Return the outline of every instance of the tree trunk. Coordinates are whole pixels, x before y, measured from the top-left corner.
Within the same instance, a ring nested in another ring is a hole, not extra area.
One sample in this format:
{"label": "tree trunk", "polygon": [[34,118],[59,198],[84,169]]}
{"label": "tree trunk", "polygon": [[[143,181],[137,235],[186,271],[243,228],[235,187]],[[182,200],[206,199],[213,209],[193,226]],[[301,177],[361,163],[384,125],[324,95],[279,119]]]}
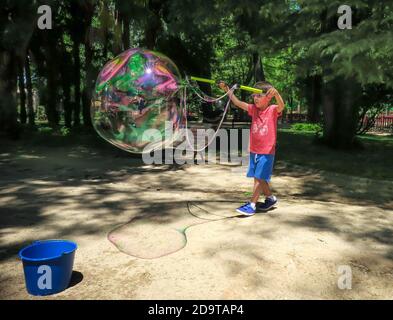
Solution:
{"label": "tree trunk", "polygon": [[91,115],[90,111],[91,107],[92,93],[94,87],[95,81],[95,72],[93,64],[94,53],[92,45],[92,22],[95,10],[95,4],[91,1],[88,6],[85,7],[84,34],[85,62],[84,68],[85,72],[84,86],[82,98],[83,112],[83,122],[85,127],[91,127]]}
{"label": "tree trunk", "polygon": [[91,115],[90,111],[92,96],[92,91],[94,87],[94,72],[92,63],[93,57],[93,51],[90,43],[90,39],[86,36],[85,47],[85,72],[86,74],[83,95],[82,99],[83,105],[83,122],[86,127],[91,127]]}
{"label": "tree trunk", "polygon": [[68,129],[72,127],[72,113],[73,109],[71,101],[71,88],[72,86],[71,75],[69,71],[69,66],[72,65],[72,59],[71,55],[67,52],[65,48],[63,48],[63,58],[60,65],[61,71],[61,82],[63,95],[63,99],[64,117],[65,125]]}
{"label": "tree trunk", "polygon": [[257,82],[262,81],[266,81],[263,64],[262,62],[262,58],[258,52],[254,52],[251,57],[249,71],[247,75],[246,81],[246,85],[249,84],[254,85],[250,83],[252,82],[251,81]]}
{"label": "tree trunk", "polygon": [[157,24],[159,23],[154,19],[152,23],[151,21],[151,25],[149,24],[145,31],[145,38],[144,45],[147,49],[154,50],[156,45],[159,27]]}
{"label": "tree trunk", "polygon": [[74,76],[73,80],[74,84],[74,114],[73,112],[74,120],[74,126],[79,126],[80,124],[80,115],[81,93],[81,88],[80,69],[81,65],[80,58],[80,44],[75,38],[74,40],[73,48],[74,66],[74,70],[73,74]]}
{"label": "tree trunk", "polygon": [[49,125],[52,127],[58,127],[60,119],[58,110],[59,78],[60,70],[58,60],[57,58],[60,53],[56,42],[56,38],[53,36],[46,39],[45,48],[45,57],[46,59],[45,72],[47,83],[47,100],[45,105],[46,107],[46,113],[48,120]]}
{"label": "tree trunk", "polygon": [[56,76],[57,78],[57,70],[53,68],[48,68],[47,73],[47,81],[48,93],[47,91],[48,98],[46,106],[46,113],[48,118],[48,122],[51,127],[55,127],[58,126],[59,122],[59,116],[57,108],[57,89],[58,91]]}
{"label": "tree trunk", "polygon": [[0,53],[0,131],[4,131],[12,137],[15,138],[18,136],[17,115],[16,98],[16,87],[17,71],[16,62],[14,58],[15,56],[12,52],[4,51]]}
{"label": "tree trunk", "polygon": [[20,60],[18,63],[18,81],[20,108],[19,117],[20,115],[20,122],[25,125],[27,121],[26,102],[25,79],[24,72],[24,61]]}
{"label": "tree trunk", "polygon": [[336,124],[336,104],[334,96],[334,90],[333,85],[330,83],[324,85],[322,95],[322,102],[324,119],[323,134],[323,139],[326,144],[333,146],[336,139],[336,132],[335,128]]}
{"label": "tree trunk", "polygon": [[348,149],[355,147],[355,141],[357,126],[359,118],[358,112],[359,110],[359,104],[357,100],[360,95],[361,97],[361,86],[356,83],[355,79],[345,80],[341,86],[341,99],[339,115],[338,119],[339,119],[338,133],[340,138],[338,147]]}
{"label": "tree trunk", "polygon": [[321,76],[316,75],[318,76],[313,76],[309,79],[311,83],[310,84],[310,93],[308,109],[308,113],[307,117],[309,122],[316,123],[320,122],[321,99],[321,80],[322,82]]}
{"label": "tree trunk", "polygon": [[149,49],[154,50],[156,45],[158,36],[160,31],[162,27],[160,12],[162,5],[162,4],[153,0],[149,0],[148,3],[148,7],[152,15],[151,20],[150,18],[148,22],[145,29],[145,35],[144,44],[147,49]]}
{"label": "tree trunk", "polygon": [[69,80],[65,77],[62,76],[62,84],[64,100],[63,99],[64,115],[65,127],[70,128],[72,127],[72,114],[71,93],[71,84]]}
{"label": "tree trunk", "polygon": [[[291,94],[290,97],[288,99],[288,105],[290,112],[290,118],[288,122],[293,122],[293,97]],[[285,119],[287,115],[288,108],[285,108],[282,116],[282,119]],[[282,124],[284,121],[285,120],[282,120]]]}
{"label": "tree trunk", "polygon": [[123,33],[122,38],[123,46],[123,50],[127,50],[129,49],[131,44],[130,41],[130,17],[127,15],[129,14],[124,14],[123,17]]}
{"label": "tree trunk", "polygon": [[30,59],[29,55],[26,55],[25,66],[26,79],[27,99],[27,104],[28,122],[30,126],[34,126],[35,124],[35,115],[33,103],[33,94],[32,83],[31,74]]}
{"label": "tree trunk", "polygon": [[255,82],[266,81],[261,55],[259,53],[255,52],[254,54],[253,52],[253,62],[254,78]]}
{"label": "tree trunk", "polygon": [[322,102],[324,114],[324,128],[323,141],[329,146],[340,149],[352,149],[355,145],[355,138],[358,119],[358,103],[355,98],[359,93],[360,87],[353,79],[347,80],[339,79],[325,85],[323,89]]}
{"label": "tree trunk", "polygon": [[63,95],[63,99],[64,117],[65,127],[70,128],[72,127],[72,123],[73,107],[71,99],[72,75],[70,71],[70,67],[73,63],[72,59],[72,55],[68,52],[64,46],[62,49],[63,58],[60,65],[61,71],[61,77],[60,77]]}

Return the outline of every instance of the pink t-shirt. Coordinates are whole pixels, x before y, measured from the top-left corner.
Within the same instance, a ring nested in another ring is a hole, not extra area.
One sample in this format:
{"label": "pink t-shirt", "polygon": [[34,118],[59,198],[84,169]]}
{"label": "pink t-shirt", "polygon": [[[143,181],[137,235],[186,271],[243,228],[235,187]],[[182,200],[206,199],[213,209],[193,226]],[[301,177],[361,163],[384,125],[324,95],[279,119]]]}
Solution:
{"label": "pink t-shirt", "polygon": [[248,104],[248,113],[252,118],[250,133],[250,152],[258,154],[270,154],[274,155],[275,151],[277,135],[277,120],[280,115],[277,110],[278,106],[276,105],[271,105],[264,110],[260,110],[254,105]]}

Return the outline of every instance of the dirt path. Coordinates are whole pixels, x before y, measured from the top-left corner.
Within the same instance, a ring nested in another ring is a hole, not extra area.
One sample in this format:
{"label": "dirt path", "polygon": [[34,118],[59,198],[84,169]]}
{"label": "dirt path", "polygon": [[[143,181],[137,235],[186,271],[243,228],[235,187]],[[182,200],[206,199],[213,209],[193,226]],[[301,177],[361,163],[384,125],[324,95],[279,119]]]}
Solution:
{"label": "dirt path", "polygon": [[[74,268],[76,272],[72,287],[51,298],[66,299],[294,299],[302,298],[325,299],[393,298],[393,182],[383,182],[318,172],[278,163],[273,187],[281,202],[276,210],[249,218],[237,218],[233,209],[247,199],[244,193],[250,190],[251,182],[242,175],[240,168],[216,165],[175,167],[143,165],[140,160],[84,148],[38,148],[14,148],[0,154],[0,299],[36,299],[26,294],[21,264],[16,255],[20,248],[38,239],[64,238],[76,241],[79,245]],[[337,285],[338,267],[343,265],[350,266],[353,274],[352,290],[340,290]]]}

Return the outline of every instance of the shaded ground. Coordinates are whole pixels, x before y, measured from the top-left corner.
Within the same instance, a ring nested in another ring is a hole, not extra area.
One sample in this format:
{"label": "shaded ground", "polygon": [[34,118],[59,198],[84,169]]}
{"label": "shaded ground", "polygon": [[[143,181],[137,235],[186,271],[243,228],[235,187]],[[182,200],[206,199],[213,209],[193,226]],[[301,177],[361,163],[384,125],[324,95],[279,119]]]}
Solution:
{"label": "shaded ground", "polygon": [[[25,292],[22,267],[16,256],[19,249],[37,239],[67,238],[79,244],[74,269],[76,271],[72,287],[53,298],[65,299],[259,299],[324,298],[328,299],[393,298],[393,181],[374,180],[310,169],[286,161],[285,156],[278,161],[273,186],[281,204],[276,210],[250,218],[238,218],[232,209],[246,200],[246,192],[250,191],[251,183],[238,167],[212,165],[206,166],[145,166],[139,159],[99,144],[35,146],[13,145],[4,141],[0,156],[0,299],[34,299]],[[339,265],[351,266],[353,274],[352,290],[340,290],[337,286]],[[122,237],[114,241],[120,247],[121,251],[109,240],[114,231]],[[363,166],[353,161],[352,166]]]}

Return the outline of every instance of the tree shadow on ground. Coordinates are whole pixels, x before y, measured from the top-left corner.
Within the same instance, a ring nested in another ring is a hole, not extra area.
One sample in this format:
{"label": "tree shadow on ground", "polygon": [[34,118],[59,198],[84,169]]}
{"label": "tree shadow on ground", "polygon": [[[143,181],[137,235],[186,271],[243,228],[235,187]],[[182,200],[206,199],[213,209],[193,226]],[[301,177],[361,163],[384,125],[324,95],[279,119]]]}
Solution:
{"label": "tree shadow on ground", "polygon": [[[182,166],[172,165],[164,165],[147,168],[140,157],[133,157],[129,154],[113,148],[102,149],[89,146],[73,145],[63,148],[49,148],[38,146],[8,144],[0,152],[0,224],[0,233],[2,237],[9,236],[20,230],[36,228],[46,225],[58,238],[80,234],[90,235],[102,232],[102,225],[88,222],[102,219],[107,227],[113,226],[115,218],[134,206],[144,202],[140,197],[144,191],[159,190],[162,186],[158,178],[153,185],[148,182],[143,182],[143,176],[148,173],[158,176],[162,173],[183,170]],[[23,241],[5,245],[1,240],[0,260],[5,260],[17,254],[18,250],[27,243],[35,241],[31,236],[25,236]],[[51,215],[47,211],[66,210],[70,212],[69,223],[60,228],[57,222],[51,220]],[[80,212],[88,212],[87,222],[75,219]],[[176,186],[176,182],[168,180],[165,187],[170,188]],[[131,187],[128,177],[138,177]],[[117,184],[124,185],[124,190],[110,187]],[[78,223],[72,223],[73,219]],[[164,217],[164,213],[159,216]]]}
{"label": "tree shadow on ground", "polygon": [[[11,146],[0,154],[0,174],[3,178],[0,182],[0,231],[3,236],[25,228],[35,228],[44,225],[59,237],[81,235],[94,235],[113,228],[120,221],[116,218],[131,210],[129,218],[139,220],[148,219],[151,224],[170,224],[187,214],[183,201],[154,200],[147,202],[143,195],[147,192],[169,191],[175,193],[186,191],[192,193],[212,193],[212,190],[202,185],[191,185],[175,177],[187,166],[165,165],[147,167],[140,158],[130,157],[128,153],[119,152],[116,148],[103,149],[93,146],[73,145],[69,147],[52,149],[33,146]],[[370,205],[386,210],[389,208],[388,196],[385,190],[377,196],[370,196],[369,190],[376,187],[381,182],[364,180],[359,189],[359,180],[353,177],[341,176],[332,179],[332,174],[299,167],[278,167],[276,176],[295,178],[298,184],[297,192],[287,194],[285,190],[281,191],[285,199],[288,195],[294,199],[343,202],[365,206],[364,215],[369,218]],[[337,228],[337,221],[330,221],[328,217],[315,215],[291,223],[295,228],[311,228],[343,235],[343,231]],[[350,240],[362,236],[389,245],[389,240],[392,230],[376,221],[372,221],[375,230],[346,232],[345,237]],[[0,251],[0,261],[13,257],[25,243],[34,241],[31,236],[26,236],[23,241],[10,244]],[[70,222],[76,222],[61,226],[52,220],[49,213],[54,210],[67,210],[70,214]],[[241,194],[224,190],[219,195],[242,203],[243,199]],[[86,221],[74,220],[80,212],[87,212]],[[174,208],[185,208],[178,214],[168,214]],[[344,224],[351,225],[351,217],[344,217]],[[250,232],[246,226],[242,232]],[[130,176],[135,183],[130,185]]]}
{"label": "tree shadow on ground", "polygon": [[311,169],[304,167],[291,165],[285,162],[279,162],[276,166],[274,175],[277,177],[287,177],[294,178],[293,183],[287,194],[302,199],[306,199],[320,201],[344,203],[348,204],[374,206],[387,210],[393,210],[393,200],[391,196],[393,193],[393,181],[375,180],[368,179]]}

